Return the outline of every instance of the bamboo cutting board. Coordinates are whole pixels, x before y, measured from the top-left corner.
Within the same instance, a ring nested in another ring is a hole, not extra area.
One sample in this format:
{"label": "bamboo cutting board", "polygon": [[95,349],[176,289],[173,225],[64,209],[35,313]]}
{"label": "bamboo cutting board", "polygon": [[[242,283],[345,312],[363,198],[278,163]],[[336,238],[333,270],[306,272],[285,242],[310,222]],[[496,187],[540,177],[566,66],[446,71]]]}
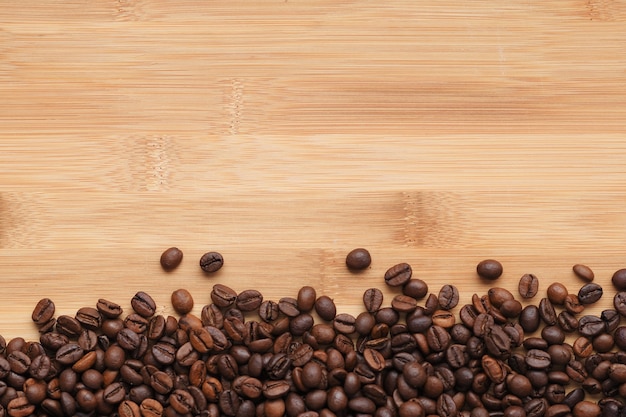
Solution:
{"label": "bamboo cutting board", "polygon": [[[435,294],[445,282],[458,286],[462,304],[496,284],[514,292],[523,273],[534,273],[542,280],[537,303],[551,281],[561,281],[574,293],[584,283],[571,273],[574,263],[589,264],[606,293],[589,313],[612,306],[611,274],[626,265],[626,135],[626,1],[576,0],[506,2],[478,1],[254,1],[70,0],[62,2],[28,0],[0,6],[0,332],[5,338],[38,336],[29,314],[40,297],[52,297],[60,314],[70,314],[105,297],[130,309],[130,299],[139,289],[151,293],[163,314],[173,314],[168,298],[175,288],[188,288],[194,296],[198,315],[215,283],[224,283],[238,291],[257,287],[269,300],[294,295],[305,283],[334,298],[340,312],[360,313],[362,292],[371,286],[385,288],[385,306],[397,292],[384,286],[383,273],[395,263],[408,262]],[[370,249],[374,261],[369,269],[356,275],[344,267],[346,253],[358,246]],[[479,280],[474,266],[484,258],[499,258],[506,271],[495,284]],[[162,250],[176,245],[186,253],[181,267],[170,273],[162,272],[158,261]],[[211,249],[224,254],[225,268],[209,277],[197,267],[200,256]]]}

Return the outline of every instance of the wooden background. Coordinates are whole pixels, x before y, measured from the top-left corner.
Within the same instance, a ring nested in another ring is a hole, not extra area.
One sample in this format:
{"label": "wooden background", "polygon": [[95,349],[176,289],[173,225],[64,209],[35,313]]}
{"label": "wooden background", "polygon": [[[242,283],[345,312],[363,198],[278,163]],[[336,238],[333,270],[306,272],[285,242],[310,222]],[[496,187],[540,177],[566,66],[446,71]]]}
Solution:
{"label": "wooden background", "polygon": [[[306,283],[335,299],[340,312],[359,313],[364,289],[383,285],[384,271],[397,262],[408,262],[435,294],[445,282],[459,286],[463,304],[492,285],[477,278],[474,266],[488,256],[501,260],[506,270],[497,284],[515,292],[520,275],[531,271],[542,279],[537,303],[550,282],[561,281],[574,293],[583,283],[570,271],[575,262],[589,264],[606,291],[601,301],[588,312],[597,312],[612,305],[611,273],[626,266],[626,0],[486,1],[239,1],[85,0],[0,2],[0,335],[38,337],[29,315],[39,298],[52,297],[60,314],[70,314],[102,297],[126,306],[138,289],[154,295],[161,313],[172,314],[168,296],[178,287],[191,289],[198,315],[215,282],[225,283],[238,291],[258,287],[269,300],[294,295]],[[348,273],[343,262],[349,250],[361,246],[371,249],[372,267],[360,274]],[[197,267],[200,256],[211,249],[223,253],[226,264],[220,272],[209,278]],[[162,250],[176,245],[186,253],[182,265],[172,273],[162,272],[158,261]],[[396,292],[386,289],[386,306]]]}

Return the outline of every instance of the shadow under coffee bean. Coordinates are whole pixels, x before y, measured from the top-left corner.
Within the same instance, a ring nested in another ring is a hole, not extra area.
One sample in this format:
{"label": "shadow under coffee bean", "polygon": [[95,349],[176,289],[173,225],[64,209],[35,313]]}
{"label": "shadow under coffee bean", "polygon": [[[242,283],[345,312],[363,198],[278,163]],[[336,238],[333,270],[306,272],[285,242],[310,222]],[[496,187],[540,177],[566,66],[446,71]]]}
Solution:
{"label": "shadow under coffee bean", "polygon": [[[44,298],[35,305],[31,318],[41,333],[39,341],[0,338],[0,414],[15,417],[41,416],[204,417],[346,417],[350,416],[405,417],[441,416],[446,417],[618,417],[626,413],[626,326],[620,323],[626,312],[626,273],[621,270],[614,274],[613,308],[596,315],[585,312],[586,308],[601,299],[604,289],[593,281],[593,272],[579,263],[572,270],[586,282],[576,294],[553,282],[539,300],[530,302],[539,292],[539,277],[525,273],[517,286],[523,305],[508,288],[494,287],[485,294],[474,294],[471,300],[461,300],[455,285],[442,285],[437,295],[428,292],[428,283],[412,276],[412,268],[407,262],[390,267],[380,281],[392,295],[386,303],[381,288],[368,288],[362,295],[362,311],[355,316],[341,311],[332,298],[309,286],[275,300],[265,299],[259,289],[236,289],[217,282],[210,293],[210,303],[198,308],[201,316],[195,317],[192,293],[184,288],[173,291],[170,302],[178,317],[161,315],[157,300],[141,290],[130,301],[133,310],[125,313],[119,304],[102,298],[93,306],[83,306],[73,315],[56,315],[54,301]],[[495,280],[503,272],[501,263],[488,259],[477,266],[479,276]],[[359,269],[369,262],[359,249],[346,260],[347,267]],[[203,263],[208,273],[218,270],[224,260],[210,252]]]}

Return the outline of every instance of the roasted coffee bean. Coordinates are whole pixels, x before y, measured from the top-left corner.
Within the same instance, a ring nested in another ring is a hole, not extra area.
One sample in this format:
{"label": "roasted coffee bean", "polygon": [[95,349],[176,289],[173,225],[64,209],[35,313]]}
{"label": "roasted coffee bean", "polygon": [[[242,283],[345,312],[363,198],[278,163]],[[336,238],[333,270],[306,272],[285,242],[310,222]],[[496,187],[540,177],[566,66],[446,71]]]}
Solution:
{"label": "roasted coffee bean", "polygon": [[316,290],[310,286],[303,286],[299,291],[297,297],[297,305],[298,309],[302,312],[310,312],[314,307],[317,296]]}
{"label": "roasted coffee bean", "polygon": [[501,263],[496,260],[491,259],[487,259],[478,263],[476,270],[477,274],[482,278],[490,280],[494,280],[498,278],[502,275],[503,271],[503,267]]}
{"label": "roasted coffee bean", "polygon": [[[370,288],[364,292],[363,297],[363,302],[365,307],[367,311],[371,313],[375,313],[382,305],[383,299],[383,295],[382,291],[376,288]],[[626,306],[626,300],[625,303]]]}
{"label": "roasted coffee bean", "polygon": [[522,304],[516,300],[505,300],[500,307],[500,313],[507,318],[515,318],[520,315],[523,308]]}
{"label": "roasted coffee bean", "polygon": [[539,304],[539,314],[544,323],[550,326],[556,325],[557,321],[557,315],[553,305],[548,298],[542,298]]}
{"label": "roasted coffee bean", "polygon": [[612,276],[611,282],[618,291],[626,291],[626,268],[622,269],[620,269],[615,272]]}
{"label": "roasted coffee bean", "polygon": [[548,352],[542,350],[536,349],[532,349],[527,352],[526,359],[526,363],[530,368],[542,370],[546,369],[550,366],[552,361],[550,356]]}
{"label": "roasted coffee bean", "polygon": [[566,332],[570,333],[578,329],[578,320],[575,315],[572,314],[565,310],[563,310],[558,314],[557,319],[557,323],[562,330]]}
{"label": "roasted coffee bean", "polygon": [[518,291],[521,296],[526,299],[533,298],[537,294],[539,286],[539,281],[536,275],[532,274],[524,274],[520,279],[518,286]]}
{"label": "roasted coffee bean", "polygon": [[200,268],[205,272],[212,273],[216,272],[222,268],[224,263],[224,258],[220,253],[213,251],[206,253],[202,255],[199,261]]}
{"label": "roasted coffee bean", "polygon": [[237,297],[237,293],[231,288],[223,284],[215,284],[212,290],[210,295],[212,300],[214,304],[221,308],[226,308],[232,306],[235,302]]}
{"label": "roasted coffee bean", "polygon": [[550,284],[547,290],[547,297],[553,305],[563,305],[566,297],[569,293],[566,287],[561,283],[556,282],[551,284]]}
{"label": "roasted coffee bean", "polygon": [[83,350],[77,343],[71,342],[57,349],[55,357],[56,361],[63,365],[71,365],[83,356]]}
{"label": "roasted coffee bean", "polygon": [[344,334],[349,335],[355,332],[355,324],[356,320],[352,315],[345,313],[340,313],[335,316],[333,320],[333,327],[336,332]]}
{"label": "roasted coffee bean", "polygon": [[579,323],[578,330],[579,334],[586,337],[593,337],[605,331],[606,326],[600,317],[595,316],[591,315],[585,315],[579,319]]}
{"label": "roasted coffee bean", "polygon": [[585,307],[584,304],[581,303],[576,294],[568,294],[568,295],[565,300],[564,304],[567,311],[573,314],[579,314],[584,311]]}
{"label": "roasted coffee bean", "polygon": [[238,294],[235,304],[238,309],[244,312],[248,312],[257,310],[263,301],[263,297],[261,293],[256,290],[251,289],[249,290],[245,290]]}
{"label": "roasted coffee bean", "polygon": [[363,248],[357,248],[350,251],[346,257],[345,263],[349,270],[362,270],[368,268],[370,265],[372,260],[369,251]]}
{"label": "roasted coffee bean", "polygon": [[11,400],[10,400],[6,406],[6,411],[10,417],[25,417],[33,414],[36,408],[34,404],[31,404],[26,396],[19,396]]}
{"label": "roasted coffee bean", "polygon": [[613,300],[613,305],[616,311],[622,316],[626,316],[626,291],[623,291],[616,293]]}
{"label": "roasted coffee bean", "polygon": [[134,311],[141,316],[145,318],[148,318],[155,314],[156,308],[156,304],[150,295],[142,291],[140,291],[135,294],[131,300],[131,305]]}
{"label": "roasted coffee bean", "polygon": [[48,322],[53,318],[55,311],[55,305],[51,299],[47,298],[43,298],[38,302],[33,310],[31,317],[33,322],[35,322],[36,325],[41,326]]}
{"label": "roasted coffee bean", "polygon": [[333,300],[327,296],[323,295],[318,297],[314,305],[316,313],[324,320],[329,322],[333,320],[337,312],[335,304]]}
{"label": "roasted coffee bean", "polygon": [[189,291],[185,289],[178,289],[171,293],[171,302],[172,306],[177,313],[182,314],[186,314],[192,311],[194,304],[193,298]]}
{"label": "roasted coffee bean", "polygon": [[398,294],[392,299],[391,304],[392,308],[401,313],[409,313],[417,308],[417,300],[411,297],[402,294]]}
{"label": "roasted coffee bean", "polygon": [[400,287],[406,284],[411,278],[412,274],[412,270],[411,266],[407,263],[401,263],[393,266],[387,270],[384,276],[385,283],[390,286],[395,287]]}
{"label": "roasted coffee bean", "polygon": [[62,315],[57,318],[56,324],[56,328],[57,332],[61,333],[71,338],[79,337],[78,336],[83,329],[80,322],[73,317],[66,315]]}
{"label": "roasted coffee bean", "polygon": [[426,282],[420,279],[412,278],[406,282],[402,288],[402,293],[407,296],[411,297],[418,300],[424,298],[428,293],[428,286]]}
{"label": "roasted coffee bean", "polygon": [[170,271],[174,269],[179,266],[182,261],[183,257],[183,252],[176,247],[170,247],[164,251],[161,255],[160,259],[160,263],[162,267],[165,271]]}
{"label": "roasted coffee bean", "polygon": [[441,308],[445,310],[450,310],[457,306],[459,301],[459,294],[458,290],[454,285],[446,284],[440,289],[438,297],[438,302]]}
{"label": "roasted coffee bean", "polygon": [[593,281],[595,276],[593,270],[589,267],[583,264],[575,264],[572,269],[573,269],[574,274],[578,277],[588,282],[589,282]]}
{"label": "roasted coffee bean", "polygon": [[279,379],[281,380],[271,380],[267,381],[263,384],[262,391],[265,398],[270,399],[275,399],[283,397],[288,394],[291,388],[289,383],[285,380]]}
{"label": "roasted coffee bean", "polygon": [[578,293],[578,298],[581,304],[586,305],[592,304],[596,302],[601,298],[603,294],[603,290],[601,286],[597,284],[592,282],[584,285],[585,286],[581,287]]}
{"label": "roasted coffee bean", "polygon": [[300,314],[300,311],[297,306],[297,299],[290,297],[284,297],[279,300],[278,305],[279,311],[288,317],[293,318]]}
{"label": "roasted coffee bean", "polygon": [[565,333],[557,326],[547,326],[542,329],[541,333],[541,337],[550,345],[557,344],[562,344],[565,339]]}

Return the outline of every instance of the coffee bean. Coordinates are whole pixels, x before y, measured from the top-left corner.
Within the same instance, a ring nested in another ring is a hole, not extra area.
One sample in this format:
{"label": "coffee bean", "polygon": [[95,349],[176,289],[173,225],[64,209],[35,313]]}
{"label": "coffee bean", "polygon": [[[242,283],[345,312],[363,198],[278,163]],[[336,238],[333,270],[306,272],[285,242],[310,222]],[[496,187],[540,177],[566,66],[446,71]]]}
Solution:
{"label": "coffee bean", "polygon": [[548,298],[542,298],[539,304],[539,314],[544,323],[551,326],[557,324],[557,315],[553,305]]}
{"label": "coffee bean", "polygon": [[172,306],[177,313],[182,314],[186,314],[192,311],[194,304],[193,298],[191,294],[188,290],[184,289],[178,289],[171,293],[171,300]]}
{"label": "coffee bean", "polygon": [[232,306],[235,302],[237,298],[237,293],[231,288],[223,284],[215,284],[210,294],[212,300],[214,304],[221,308],[226,308]]}
{"label": "coffee bean", "polygon": [[556,282],[551,284],[550,284],[547,290],[547,297],[553,305],[563,305],[566,297],[569,293],[566,287],[561,283]]}
{"label": "coffee bean", "polygon": [[620,269],[615,272],[612,276],[611,282],[618,291],[626,291],[626,268],[622,269]]}
{"label": "coffee bean", "polygon": [[383,299],[383,295],[382,291],[376,288],[370,288],[364,292],[363,297],[363,303],[367,311],[371,313],[375,313],[382,305]]}
{"label": "coffee bean", "polygon": [[592,337],[596,336],[605,331],[606,326],[600,317],[595,316],[591,315],[585,315],[579,319],[579,324],[578,331],[580,335],[587,337]]}
{"label": "coffee bean", "polygon": [[371,257],[370,252],[363,248],[356,248],[349,252],[346,258],[345,262],[347,267],[351,270],[361,270],[365,269],[369,267],[371,263]]}
{"label": "coffee bean", "polygon": [[174,269],[179,266],[182,261],[183,257],[183,252],[179,249],[175,247],[172,247],[165,250],[162,254],[160,258],[160,263],[162,267],[165,271],[170,271]]}
{"label": "coffee bean", "polygon": [[53,318],[55,311],[55,305],[51,299],[47,298],[42,298],[36,305],[31,315],[33,322],[39,326],[43,325],[48,322]]}
{"label": "coffee bean", "polygon": [[284,297],[279,300],[278,305],[279,311],[286,315],[288,317],[292,318],[297,316],[301,313],[298,307],[297,299],[290,297]]}
{"label": "coffee bean", "polygon": [[332,321],[336,314],[336,308],[335,304],[331,298],[327,296],[323,295],[318,297],[314,305],[316,313],[325,321]]}
{"label": "coffee bean", "polygon": [[150,317],[155,314],[156,308],[156,304],[150,295],[142,291],[138,291],[131,300],[131,305],[134,311],[141,316],[146,318]]}
{"label": "coffee bean", "polygon": [[565,300],[564,304],[567,311],[573,314],[578,314],[584,311],[585,306],[581,303],[576,294],[568,294],[568,295]]}
{"label": "coffee bean", "polygon": [[409,313],[417,308],[417,300],[411,297],[407,296],[403,294],[398,294],[392,299],[391,304],[392,308],[397,311],[401,313]]}
{"label": "coffee bean", "polygon": [[384,276],[385,283],[390,286],[395,287],[400,287],[407,283],[411,278],[412,274],[412,270],[411,266],[407,263],[400,263],[393,266],[387,270]]}
{"label": "coffee bean", "polygon": [[502,275],[503,271],[502,264],[496,260],[491,259],[487,259],[478,263],[476,270],[477,274],[481,277],[485,279],[492,280],[498,279]]}
{"label": "coffee bean", "polygon": [[216,272],[222,268],[224,263],[224,258],[220,253],[213,251],[205,253],[201,257],[199,263],[202,270],[207,273],[212,273]]}
{"label": "coffee bean", "polygon": [[589,267],[583,264],[575,264],[572,269],[573,269],[574,274],[578,277],[588,282],[589,282],[593,281],[595,276],[593,270]]}
{"label": "coffee bean", "polygon": [[592,304],[596,302],[601,298],[603,294],[603,290],[601,286],[595,283],[589,283],[581,287],[578,293],[578,298],[581,304],[586,305]]}
{"label": "coffee bean", "polygon": [[539,281],[537,277],[533,274],[524,274],[520,279],[518,285],[518,292],[523,298],[528,299],[533,298],[537,294],[539,286]]}
{"label": "coffee bean", "polygon": [[440,289],[438,297],[438,302],[441,308],[445,310],[450,310],[457,306],[459,301],[459,294],[458,290],[455,285],[446,284]]}

